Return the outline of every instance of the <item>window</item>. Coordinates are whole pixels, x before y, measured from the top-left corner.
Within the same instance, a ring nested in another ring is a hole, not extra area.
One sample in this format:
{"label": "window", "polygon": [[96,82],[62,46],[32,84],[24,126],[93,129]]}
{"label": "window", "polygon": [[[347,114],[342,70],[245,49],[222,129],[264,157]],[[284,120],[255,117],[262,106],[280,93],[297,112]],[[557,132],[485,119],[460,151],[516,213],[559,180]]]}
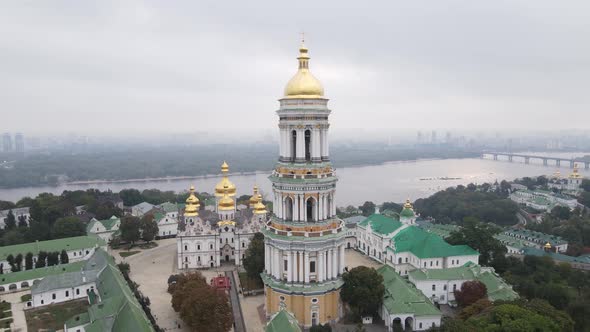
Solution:
{"label": "window", "polygon": [[314,304],[318,303],[318,299],[316,298],[312,298],[311,303],[315,303]]}
{"label": "window", "polygon": [[426,267],[426,262],[424,262],[424,267]]}
{"label": "window", "polygon": [[447,284],[443,285],[443,290],[445,290],[446,292],[447,288],[447,285],[445,285]]}
{"label": "window", "polygon": [[200,250],[201,248],[201,246],[199,245],[197,245],[197,250]]}
{"label": "window", "polygon": [[200,263],[200,256],[197,256],[197,259]]}
{"label": "window", "polygon": [[212,261],[213,260],[213,256],[210,256],[210,260]]}
{"label": "window", "polygon": [[405,261],[407,264],[408,262],[408,258],[406,256]]}
{"label": "window", "polygon": [[242,248],[245,248],[245,244],[246,243],[242,242]]}
{"label": "window", "polygon": [[285,297],[283,296],[281,296],[279,297],[280,301],[285,301]]}
{"label": "window", "polygon": [[439,266],[439,261],[437,259],[436,264],[436,266]]}
{"label": "window", "polygon": [[316,263],[315,261],[311,261],[310,264],[310,273],[315,273],[316,271]]}
{"label": "window", "polygon": [[223,241],[220,237],[220,244],[223,244]]}
{"label": "window", "polygon": [[41,300],[41,304],[43,305],[44,304],[44,300]]}
{"label": "window", "polygon": [[188,246],[186,244],[184,247],[185,251],[188,250]]}
{"label": "window", "polygon": [[288,261],[286,260],[284,260],[284,270],[287,271],[288,269]]}
{"label": "window", "polygon": [[52,295],[52,299],[55,300],[56,299],[56,295],[54,292]]}
{"label": "window", "polygon": [[65,296],[68,297],[69,297],[69,291],[66,290],[65,292]]}
{"label": "window", "polygon": [[419,327],[421,330],[422,326],[422,323],[419,323]]}
{"label": "window", "polygon": [[456,291],[456,284],[453,284],[453,291]]}
{"label": "window", "polygon": [[433,265],[433,262],[431,260],[430,262],[430,267],[434,266]]}
{"label": "window", "polygon": [[432,286],[432,291],[435,291],[436,290],[436,286],[434,283]]}
{"label": "window", "polygon": [[188,262],[188,257],[185,257],[185,262]]}
{"label": "window", "polygon": [[76,290],[76,295],[79,295],[80,294],[80,290],[78,287]]}
{"label": "window", "polygon": [[213,244],[210,244],[210,249],[213,249]]}

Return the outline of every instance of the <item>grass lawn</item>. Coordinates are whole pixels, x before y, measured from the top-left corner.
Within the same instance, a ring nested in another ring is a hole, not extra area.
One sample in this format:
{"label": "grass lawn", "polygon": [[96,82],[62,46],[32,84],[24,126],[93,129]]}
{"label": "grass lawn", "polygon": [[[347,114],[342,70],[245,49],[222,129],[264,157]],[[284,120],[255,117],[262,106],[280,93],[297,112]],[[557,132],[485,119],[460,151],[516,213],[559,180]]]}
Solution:
{"label": "grass lawn", "polygon": [[239,272],[238,275],[239,275],[240,283],[243,289],[247,291],[260,289],[264,288],[261,278],[251,279],[253,278],[248,277],[247,273],[245,272]]}
{"label": "grass lawn", "polygon": [[22,296],[21,297],[21,302],[26,302],[31,300],[32,298],[31,294],[26,294]]}
{"label": "grass lawn", "polygon": [[123,251],[119,253],[121,257],[128,257],[135,254],[139,253],[141,251]]}
{"label": "grass lawn", "polygon": [[11,304],[8,302],[1,302],[0,305],[0,311],[5,311],[10,309],[11,308]]}
{"label": "grass lawn", "polygon": [[10,324],[14,321],[13,320],[11,317],[10,319],[6,319],[0,320],[0,328],[10,328]]}
{"label": "grass lawn", "polygon": [[87,299],[81,299],[83,300],[70,301],[63,303],[51,305],[37,309],[32,309],[25,311],[25,315],[27,323],[27,327],[28,331],[37,331],[41,329],[58,330],[63,329],[64,323],[69,319],[78,314],[86,312],[88,307],[88,303]]}

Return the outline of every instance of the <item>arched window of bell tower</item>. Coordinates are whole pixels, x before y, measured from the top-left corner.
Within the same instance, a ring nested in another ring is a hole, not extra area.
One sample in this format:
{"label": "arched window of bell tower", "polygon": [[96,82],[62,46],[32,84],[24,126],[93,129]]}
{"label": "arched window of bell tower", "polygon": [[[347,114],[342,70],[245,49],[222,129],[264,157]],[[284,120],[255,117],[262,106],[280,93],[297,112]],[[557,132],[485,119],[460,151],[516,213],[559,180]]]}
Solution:
{"label": "arched window of bell tower", "polygon": [[311,131],[309,130],[305,130],[304,136],[305,138],[305,159],[306,161],[310,161],[311,159]]}
{"label": "arched window of bell tower", "polygon": [[317,203],[313,197],[311,197],[307,199],[306,204],[306,221],[317,221]]}
{"label": "arched window of bell tower", "polygon": [[293,201],[291,197],[286,197],[284,203],[284,208],[285,206],[284,212],[285,210],[284,219],[286,221],[293,221]]}
{"label": "arched window of bell tower", "polygon": [[297,131],[295,130],[293,130],[291,134],[291,154],[289,157],[291,161],[295,161],[297,148]]}

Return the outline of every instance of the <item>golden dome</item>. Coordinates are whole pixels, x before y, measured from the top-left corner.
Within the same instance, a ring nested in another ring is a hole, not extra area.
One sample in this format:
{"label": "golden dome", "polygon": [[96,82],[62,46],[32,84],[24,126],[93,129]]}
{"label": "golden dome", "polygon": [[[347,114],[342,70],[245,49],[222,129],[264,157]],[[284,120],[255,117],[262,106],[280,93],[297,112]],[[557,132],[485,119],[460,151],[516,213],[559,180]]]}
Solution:
{"label": "golden dome", "polygon": [[550,243],[548,241],[544,246],[545,249],[551,249],[552,247]]}
{"label": "golden dome", "polygon": [[409,199],[407,199],[406,202],[405,202],[403,207],[406,209],[413,209],[413,207]]}
{"label": "golden dome", "polygon": [[186,201],[186,207],[185,205],[184,215],[187,217],[193,217],[198,216],[198,211],[200,207],[200,203],[198,198],[195,194],[195,190],[194,186],[190,186],[190,192],[189,196]]}
{"label": "golden dome", "polygon": [[[258,194],[257,196],[256,194],[256,202],[254,205],[254,214],[266,214],[266,207],[262,202],[262,195]],[[253,195],[252,197],[254,197]]]}
{"label": "golden dome", "polygon": [[571,178],[581,178],[583,177],[579,174],[578,170],[578,166],[577,163],[574,163],[573,173],[572,173],[568,176]]}
{"label": "golden dome", "polygon": [[224,189],[223,195],[221,199],[219,200],[218,205],[218,210],[221,211],[227,211],[234,210],[235,208],[235,203],[233,199],[229,196],[229,188],[226,186]]}
{"label": "golden dome", "polygon": [[285,98],[323,98],[324,90],[321,83],[313,76],[309,70],[309,61],[308,50],[302,42],[300,49],[299,48],[300,54],[298,58],[299,63],[299,67],[297,72],[286,85],[284,92]]}
{"label": "golden dome", "polygon": [[254,186],[253,190],[253,194],[250,198],[249,200],[249,204],[250,208],[253,208],[254,206],[258,201],[258,187],[256,186]]}
{"label": "golden dome", "polygon": [[215,196],[220,197],[224,195],[224,188],[227,187],[228,193],[229,196],[232,197],[236,195],[236,186],[229,180],[227,175],[229,171],[229,167],[225,160],[221,166],[221,171],[223,175],[223,177],[221,181],[215,186]]}

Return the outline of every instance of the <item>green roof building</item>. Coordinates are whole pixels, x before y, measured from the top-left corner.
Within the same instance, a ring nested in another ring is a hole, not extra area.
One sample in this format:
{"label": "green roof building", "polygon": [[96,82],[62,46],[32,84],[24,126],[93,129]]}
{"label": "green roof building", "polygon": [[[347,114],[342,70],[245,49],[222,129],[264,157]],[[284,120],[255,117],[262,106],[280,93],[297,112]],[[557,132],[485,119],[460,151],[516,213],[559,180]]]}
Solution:
{"label": "green roof building", "polygon": [[292,314],[287,311],[283,309],[274,314],[270,319],[265,328],[265,332],[300,332],[302,331],[298,324],[298,322]]}
{"label": "green roof building", "polygon": [[442,314],[422,292],[413,285],[398,274],[393,267],[385,265],[376,271],[383,277],[383,283],[385,287],[384,297],[381,312],[381,316],[390,332],[397,324],[402,329],[409,329],[415,331],[426,330],[434,326],[440,326]]}
{"label": "green roof building", "polygon": [[486,285],[488,293],[488,297],[491,301],[502,300],[513,300],[518,298],[518,294],[498,275],[494,272],[493,268],[483,267],[473,263],[468,263],[460,267],[443,269],[417,269],[408,273],[409,281],[413,283],[422,293],[433,301],[442,304],[447,304],[455,305],[455,301],[454,292],[462,287],[463,282],[477,280]]}

